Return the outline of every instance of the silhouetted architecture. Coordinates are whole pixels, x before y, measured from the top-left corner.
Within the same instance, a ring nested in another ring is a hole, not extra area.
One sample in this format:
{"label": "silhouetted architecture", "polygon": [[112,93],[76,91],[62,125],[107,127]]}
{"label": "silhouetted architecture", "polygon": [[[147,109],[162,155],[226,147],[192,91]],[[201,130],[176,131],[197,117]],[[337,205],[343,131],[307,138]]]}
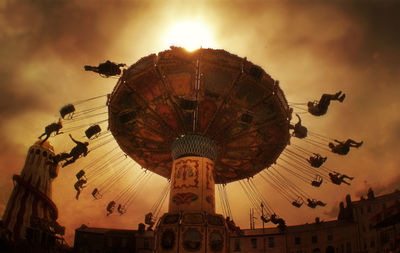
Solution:
{"label": "silhouetted architecture", "polygon": [[[400,192],[396,191],[392,193],[376,197],[372,189],[368,189],[367,198],[361,197],[360,201],[352,201],[349,195],[346,196],[346,202],[347,206],[342,209],[339,213],[339,219],[352,219],[357,225],[358,236],[357,236],[360,247],[360,251],[365,252],[398,252],[400,249],[399,241],[400,231],[400,226],[398,220],[396,220],[396,205],[400,200]],[[392,212],[388,211],[390,208]]]}
{"label": "silhouetted architecture", "polygon": [[[310,253],[323,252],[327,253],[388,252],[397,252],[400,246],[400,191],[376,197],[370,188],[367,198],[363,198],[359,201],[352,201],[350,195],[347,195],[345,203],[341,202],[337,220],[325,221],[316,218],[314,223],[291,226],[287,226],[284,231],[277,227],[261,229],[243,229],[238,233],[232,230],[229,235],[228,251],[234,253],[242,252],[249,253],[280,253],[284,252],[291,253]],[[99,228],[89,228],[84,225],[76,230],[74,247],[77,252],[152,252],[154,245],[154,231],[145,231],[145,224],[140,224],[138,230],[126,230]],[[164,244],[172,241],[173,237],[164,237]],[[175,217],[168,217],[169,221]]]}
{"label": "silhouetted architecture", "polygon": [[100,228],[88,227],[84,225],[75,230],[75,236],[74,251],[78,253],[95,252],[125,253],[129,252],[142,253],[148,253],[153,252],[154,244],[154,232],[145,230],[144,224],[139,224],[138,230],[130,230],[116,229]]}
{"label": "silhouetted architecture", "polygon": [[355,223],[342,222],[337,220],[331,221],[321,221],[317,218],[315,223],[292,226],[288,226],[284,232],[281,231],[277,228],[270,228],[260,229],[252,229],[254,230],[245,229],[242,236],[230,235],[230,252],[260,253],[264,252],[273,253],[280,253],[285,252],[292,253],[303,253],[326,252],[330,253],[341,252],[358,252],[357,239],[357,228]]}
{"label": "silhouetted architecture", "polygon": [[62,237],[65,231],[64,227],[57,223],[58,213],[58,209],[51,199],[52,191],[51,183],[58,174],[58,166],[51,161],[54,154],[54,149],[49,143],[38,140],[29,150],[26,159],[25,164],[20,175],[13,175],[14,186],[15,185],[7,204],[1,223],[1,230],[0,235],[1,241],[1,245],[0,249],[6,249],[10,252],[37,252],[47,252],[50,250],[53,252],[58,252],[63,248],[64,240]]}

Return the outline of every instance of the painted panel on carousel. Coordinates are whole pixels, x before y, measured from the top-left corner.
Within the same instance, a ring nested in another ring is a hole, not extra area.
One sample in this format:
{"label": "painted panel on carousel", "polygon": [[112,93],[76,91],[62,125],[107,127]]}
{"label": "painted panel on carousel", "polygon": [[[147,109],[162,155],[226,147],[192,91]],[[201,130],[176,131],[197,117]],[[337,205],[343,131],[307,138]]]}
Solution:
{"label": "painted panel on carousel", "polygon": [[190,159],[181,159],[181,160],[175,163],[175,172],[174,176],[173,189],[190,188],[198,188],[199,182],[199,169],[200,165],[198,160]]}

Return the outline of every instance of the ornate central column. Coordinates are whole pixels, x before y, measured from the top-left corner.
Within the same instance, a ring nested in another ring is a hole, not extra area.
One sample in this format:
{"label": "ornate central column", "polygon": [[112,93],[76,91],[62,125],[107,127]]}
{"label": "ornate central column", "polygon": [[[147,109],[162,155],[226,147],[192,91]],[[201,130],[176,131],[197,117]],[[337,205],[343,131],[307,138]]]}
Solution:
{"label": "ornate central column", "polygon": [[214,142],[205,137],[193,135],[187,135],[175,141],[172,148],[173,166],[171,176],[171,185],[169,207],[169,212],[190,211],[205,212],[215,214],[215,184],[213,175],[214,163],[217,153],[217,147]]}
{"label": "ornate central column", "polygon": [[224,217],[219,214],[215,214],[215,183],[213,174],[214,168],[214,164],[217,154],[217,145],[211,140],[205,137],[196,135],[187,135],[179,138],[173,143],[172,148],[173,167],[171,174],[170,200],[168,213],[164,214],[158,222],[155,235],[155,252],[163,253],[210,252],[228,252],[228,237],[227,228]]}

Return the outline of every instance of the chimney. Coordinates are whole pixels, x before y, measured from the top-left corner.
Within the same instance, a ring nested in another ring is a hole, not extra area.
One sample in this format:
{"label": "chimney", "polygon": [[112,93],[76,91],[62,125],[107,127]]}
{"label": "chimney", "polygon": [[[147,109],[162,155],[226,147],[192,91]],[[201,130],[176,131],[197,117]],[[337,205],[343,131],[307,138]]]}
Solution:
{"label": "chimney", "polygon": [[351,196],[348,194],[346,196],[346,207],[349,208],[352,204]]}
{"label": "chimney", "polygon": [[345,209],[344,204],[345,203],[341,202],[340,201],[339,208],[338,220],[344,220],[345,218]]}
{"label": "chimney", "polygon": [[374,194],[374,190],[373,192],[372,188],[369,188],[367,195],[369,201],[370,200],[371,200],[375,198]]}
{"label": "chimney", "polygon": [[141,223],[139,223],[138,226],[138,231],[141,235],[142,234],[145,232],[145,224]]}

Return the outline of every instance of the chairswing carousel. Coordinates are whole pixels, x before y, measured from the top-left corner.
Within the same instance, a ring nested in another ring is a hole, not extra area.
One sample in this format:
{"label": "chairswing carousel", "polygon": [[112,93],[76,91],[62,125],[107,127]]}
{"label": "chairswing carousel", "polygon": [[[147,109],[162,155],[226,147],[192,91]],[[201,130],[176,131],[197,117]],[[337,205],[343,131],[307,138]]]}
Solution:
{"label": "chairswing carousel", "polygon": [[[331,169],[325,165],[327,158],[318,152],[330,152],[345,156],[352,146],[357,148],[363,144],[352,140],[338,141],[306,128],[298,114],[307,112],[316,116],[324,115],[332,101],[343,102],[345,95],[340,92],[330,95],[325,93],[319,101],[306,103],[288,103],[277,81],[273,79],[260,67],[247,60],[223,50],[204,49],[188,52],[182,48],[171,47],[171,49],[144,57],[129,67],[107,61],[107,67],[84,66],[86,70],[93,71],[104,77],[117,76],[119,80],[111,93],[64,106],[59,112],[64,124],[59,121],[59,127],[46,127],[45,135],[84,132],[81,140],[75,140],[76,146],[68,153],[61,153],[54,161],[77,169],[75,188],[77,200],[81,191],[88,187],[94,199],[109,198],[106,208],[107,216],[117,213],[121,215],[128,211],[135,198],[150,181],[154,173],[166,178],[163,190],[145,218],[145,222],[151,229],[155,224],[155,252],[227,252],[229,232],[241,233],[232,220],[232,214],[225,185],[237,181],[263,221],[275,224],[283,231],[286,227],[284,219],[278,216],[260,189],[256,179],[268,184],[280,194],[296,209],[307,205],[310,209],[327,205],[323,201],[313,198],[299,182],[318,189],[325,183],[348,184],[353,178]],[[132,171],[137,172],[121,191],[114,196],[109,196],[114,186],[128,177]],[[222,215],[215,212],[215,185],[217,186]],[[169,195],[168,212],[159,217],[163,204]],[[96,159],[91,158],[93,153],[101,154]],[[296,112],[296,123],[292,122],[292,116]],[[89,120],[91,124],[80,124]]]}

